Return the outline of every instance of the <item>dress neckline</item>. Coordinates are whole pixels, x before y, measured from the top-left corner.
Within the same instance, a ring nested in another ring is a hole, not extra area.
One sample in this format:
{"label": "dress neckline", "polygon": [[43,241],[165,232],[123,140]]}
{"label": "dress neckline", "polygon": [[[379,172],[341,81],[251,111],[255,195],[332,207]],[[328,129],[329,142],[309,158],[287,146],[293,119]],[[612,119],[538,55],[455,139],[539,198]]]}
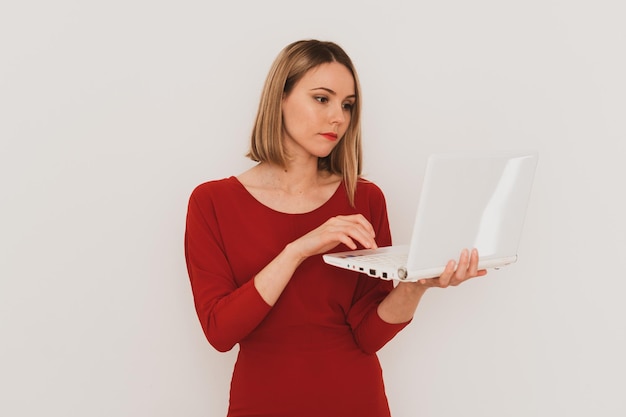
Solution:
{"label": "dress neckline", "polygon": [[341,195],[341,191],[345,189],[343,180],[340,181],[335,190],[332,194],[327,200],[317,207],[309,211],[303,212],[292,213],[280,211],[272,208],[268,206],[260,201],[255,197],[250,192],[239,180],[236,176],[231,176],[229,179],[234,183],[253,201],[259,206],[263,207],[267,210],[278,214],[290,216],[299,216],[311,214],[315,213],[321,210]]}

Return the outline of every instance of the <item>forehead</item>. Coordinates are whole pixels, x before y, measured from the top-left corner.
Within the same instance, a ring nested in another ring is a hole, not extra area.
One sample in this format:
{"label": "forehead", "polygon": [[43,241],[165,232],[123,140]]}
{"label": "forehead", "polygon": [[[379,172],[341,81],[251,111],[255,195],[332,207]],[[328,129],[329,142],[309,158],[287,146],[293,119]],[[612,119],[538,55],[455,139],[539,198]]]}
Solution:
{"label": "forehead", "polygon": [[355,83],[353,75],[347,67],[342,64],[335,62],[325,63],[310,69],[305,74],[298,83],[299,86],[309,89],[324,88],[330,89],[334,91],[339,95],[344,95],[346,96],[355,94]]}

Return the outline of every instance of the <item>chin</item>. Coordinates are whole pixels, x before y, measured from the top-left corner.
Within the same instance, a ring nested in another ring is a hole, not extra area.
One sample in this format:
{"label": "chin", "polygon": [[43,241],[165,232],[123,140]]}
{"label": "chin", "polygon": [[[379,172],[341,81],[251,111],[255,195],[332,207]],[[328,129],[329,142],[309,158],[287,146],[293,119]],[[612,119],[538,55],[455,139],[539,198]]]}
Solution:
{"label": "chin", "polygon": [[325,158],[327,157],[335,150],[336,146],[332,146],[330,149],[326,148],[327,149],[320,149],[319,152],[313,152],[313,154],[319,158]]}

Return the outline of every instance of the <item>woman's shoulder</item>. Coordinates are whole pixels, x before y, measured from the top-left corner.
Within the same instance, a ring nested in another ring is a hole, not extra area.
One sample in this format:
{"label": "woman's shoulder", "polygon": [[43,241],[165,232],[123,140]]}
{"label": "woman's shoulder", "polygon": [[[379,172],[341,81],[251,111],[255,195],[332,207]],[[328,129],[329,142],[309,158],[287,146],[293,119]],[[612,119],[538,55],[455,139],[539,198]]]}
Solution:
{"label": "woman's shoulder", "polygon": [[355,192],[365,194],[371,197],[373,196],[377,196],[384,199],[384,194],[381,188],[375,183],[363,177],[359,177],[357,181],[357,188]]}
{"label": "woman's shoulder", "polygon": [[217,179],[204,182],[195,187],[191,194],[192,198],[201,198],[199,199],[213,198],[217,196],[227,196],[237,191],[240,186],[238,180],[233,176]]}
{"label": "woman's shoulder", "polygon": [[381,188],[375,183],[365,178],[358,178],[355,196],[355,205],[358,207],[367,207],[380,209],[386,206],[386,201],[385,196]]}

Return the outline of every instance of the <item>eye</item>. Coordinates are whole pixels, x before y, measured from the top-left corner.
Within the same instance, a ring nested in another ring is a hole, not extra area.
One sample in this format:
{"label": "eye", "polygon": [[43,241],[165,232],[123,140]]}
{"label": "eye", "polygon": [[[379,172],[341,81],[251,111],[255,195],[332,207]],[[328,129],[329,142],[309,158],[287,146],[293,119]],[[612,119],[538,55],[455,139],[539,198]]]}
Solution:
{"label": "eye", "polygon": [[343,109],[351,111],[354,107],[354,103],[350,102],[347,102],[343,104]]}
{"label": "eye", "polygon": [[314,99],[321,103],[326,103],[328,102],[328,98],[324,96],[315,96]]}

